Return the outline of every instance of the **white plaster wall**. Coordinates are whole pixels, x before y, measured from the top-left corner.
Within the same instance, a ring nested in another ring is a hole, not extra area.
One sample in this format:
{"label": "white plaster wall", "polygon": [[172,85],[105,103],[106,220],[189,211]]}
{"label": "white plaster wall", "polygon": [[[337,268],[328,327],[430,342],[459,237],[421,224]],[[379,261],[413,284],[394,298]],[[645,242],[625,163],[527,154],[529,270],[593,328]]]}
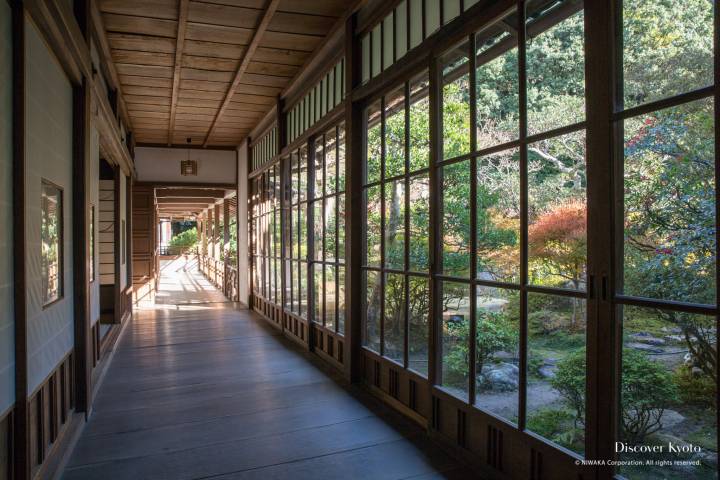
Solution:
{"label": "white plaster wall", "polygon": [[248,243],[249,245],[247,214],[248,196],[248,145],[246,139],[237,150],[238,187],[237,191],[238,221],[237,225],[238,231],[238,270],[239,284],[238,289],[239,297],[239,301],[248,306],[249,292],[249,277],[250,273],[248,269]]}
{"label": "white plaster wall", "polygon": [[100,286],[99,257],[99,163],[99,133],[93,124],[90,130],[90,156],[88,169],[89,203],[93,206],[95,214],[94,231],[94,258],[91,260],[94,264],[95,279],[90,284],[89,292],[90,298],[90,320],[92,325],[99,319],[100,313],[100,302],[99,298]]}
{"label": "white plaster wall", "polygon": [[11,11],[7,2],[0,2],[0,226],[0,298],[0,417],[14,402],[15,386],[14,373],[15,369],[14,348],[13,264],[12,193],[12,42]]}
{"label": "white plaster wall", "polygon": [[236,176],[236,154],[234,150],[211,150],[189,149],[189,159],[198,161],[198,176],[181,176],[180,171],[180,161],[188,159],[188,150],[184,149],[157,148],[151,147],[136,147],[135,152],[135,164],[138,176],[137,180],[143,182],[171,182],[194,183],[234,183]]}
{"label": "white plaster wall", "polygon": [[[121,290],[125,288],[127,284],[127,264],[128,260],[127,255],[127,244],[126,240],[127,224],[127,214],[126,210],[127,204],[126,198],[127,194],[126,189],[126,176],[119,170],[120,180],[120,224],[119,224],[121,239],[120,243],[123,249],[120,253],[121,257],[120,270],[120,288]],[[123,221],[125,221],[125,231],[122,230]]]}
{"label": "white plaster wall", "polygon": [[[26,195],[27,281],[28,363],[28,394],[33,391],[73,347],[73,299],[72,242],[72,87],[56,59],[43,41],[39,32],[32,22],[26,20]],[[63,188],[63,280],[64,290],[62,299],[43,309],[43,302],[41,268],[41,182],[43,178],[52,182]]]}

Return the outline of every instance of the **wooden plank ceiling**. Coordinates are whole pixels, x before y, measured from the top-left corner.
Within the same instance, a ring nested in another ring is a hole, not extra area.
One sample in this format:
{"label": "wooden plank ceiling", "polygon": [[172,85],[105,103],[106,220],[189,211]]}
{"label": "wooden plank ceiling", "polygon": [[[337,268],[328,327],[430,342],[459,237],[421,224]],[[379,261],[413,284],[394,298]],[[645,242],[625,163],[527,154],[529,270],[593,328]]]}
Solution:
{"label": "wooden plank ceiling", "polygon": [[190,218],[199,215],[203,210],[214,207],[215,203],[233,194],[233,191],[215,188],[193,187],[156,187],[155,192],[156,202],[158,213],[161,218]]}
{"label": "wooden plank ceiling", "polygon": [[277,97],[334,27],[353,0],[100,0],[99,5],[106,33],[137,143],[145,144],[186,145],[189,137],[193,145],[218,146],[236,146],[275,104]]}

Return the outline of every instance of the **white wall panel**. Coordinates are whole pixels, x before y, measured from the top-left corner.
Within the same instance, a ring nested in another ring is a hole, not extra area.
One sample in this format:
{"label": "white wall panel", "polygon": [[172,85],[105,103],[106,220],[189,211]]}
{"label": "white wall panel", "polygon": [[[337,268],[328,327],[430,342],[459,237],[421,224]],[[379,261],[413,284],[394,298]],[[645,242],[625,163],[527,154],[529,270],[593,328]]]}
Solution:
{"label": "white wall panel", "polygon": [[[32,392],[56,366],[73,347],[73,321],[72,218],[72,87],[56,59],[43,41],[36,27],[26,19],[26,200],[27,284],[28,362],[28,393]],[[63,188],[63,298],[43,309],[41,255],[41,179],[48,180]]]}
{"label": "white wall panel", "polygon": [[11,11],[7,2],[0,2],[0,223],[3,227],[0,231],[0,416],[14,403],[14,372],[15,368],[14,349],[13,267],[12,190],[12,42]]}
{"label": "white wall panel", "polygon": [[188,150],[180,149],[145,147],[136,147],[135,152],[135,164],[138,176],[137,180],[141,182],[167,182],[200,183],[233,183],[236,176],[236,155],[235,150],[209,150],[191,149],[189,158],[198,161],[198,176],[184,176],[180,174],[180,161],[188,159]]}

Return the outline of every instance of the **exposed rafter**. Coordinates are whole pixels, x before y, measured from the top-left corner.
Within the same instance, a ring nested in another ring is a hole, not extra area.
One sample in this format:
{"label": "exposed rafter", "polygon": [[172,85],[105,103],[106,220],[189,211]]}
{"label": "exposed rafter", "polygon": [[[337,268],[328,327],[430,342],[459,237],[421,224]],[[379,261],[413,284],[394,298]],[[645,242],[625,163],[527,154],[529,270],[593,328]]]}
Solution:
{"label": "exposed rafter", "polygon": [[182,63],[182,58],[185,40],[185,35],[187,23],[189,0],[179,0],[178,11],[177,34],[175,52],[175,57],[172,88],[172,92],[170,108],[170,119],[169,123],[167,144],[170,146],[173,142],[173,136],[175,128],[175,123]]}
{"label": "exposed rafter", "polygon": [[258,47],[267,28],[279,4],[279,0],[269,0],[260,21],[253,34],[253,37],[244,54],[236,72],[234,78],[227,91],[220,108],[217,112],[202,145],[207,146],[220,118],[229,105],[237,87],[246,71],[255,52]]}

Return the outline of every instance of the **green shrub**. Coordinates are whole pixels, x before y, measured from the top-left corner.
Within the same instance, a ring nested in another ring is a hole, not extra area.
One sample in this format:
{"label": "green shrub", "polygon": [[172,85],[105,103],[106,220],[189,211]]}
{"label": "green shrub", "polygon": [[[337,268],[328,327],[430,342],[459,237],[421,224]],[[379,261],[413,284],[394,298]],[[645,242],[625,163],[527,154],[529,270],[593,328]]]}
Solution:
{"label": "green shrub", "polygon": [[677,386],[681,400],[685,403],[704,407],[713,408],[715,404],[717,392],[717,386],[714,379],[703,373],[697,374],[693,374],[690,368],[686,366],[681,366],[673,373],[673,380]]}
{"label": "green shrub", "polygon": [[197,229],[198,228],[194,227],[192,228],[172,237],[169,242],[170,246],[177,247],[191,247],[196,244],[198,239]]}
{"label": "green shrub", "polygon": [[575,427],[575,415],[568,410],[562,409],[541,408],[529,414],[527,420],[527,428],[532,431],[560,445],[573,450],[582,450],[584,439],[583,429]]}
{"label": "green shrub", "polygon": [[[678,391],[671,374],[664,366],[649,359],[645,353],[632,349],[623,349],[623,358],[621,392],[621,427],[623,440],[637,444],[644,442],[647,436],[658,431],[662,426],[661,420],[665,409],[678,400]],[[579,424],[584,423],[586,375],[586,353],[584,347],[570,354],[559,362],[556,375],[551,381],[552,386],[559,391],[570,408],[576,412],[575,422]]]}

